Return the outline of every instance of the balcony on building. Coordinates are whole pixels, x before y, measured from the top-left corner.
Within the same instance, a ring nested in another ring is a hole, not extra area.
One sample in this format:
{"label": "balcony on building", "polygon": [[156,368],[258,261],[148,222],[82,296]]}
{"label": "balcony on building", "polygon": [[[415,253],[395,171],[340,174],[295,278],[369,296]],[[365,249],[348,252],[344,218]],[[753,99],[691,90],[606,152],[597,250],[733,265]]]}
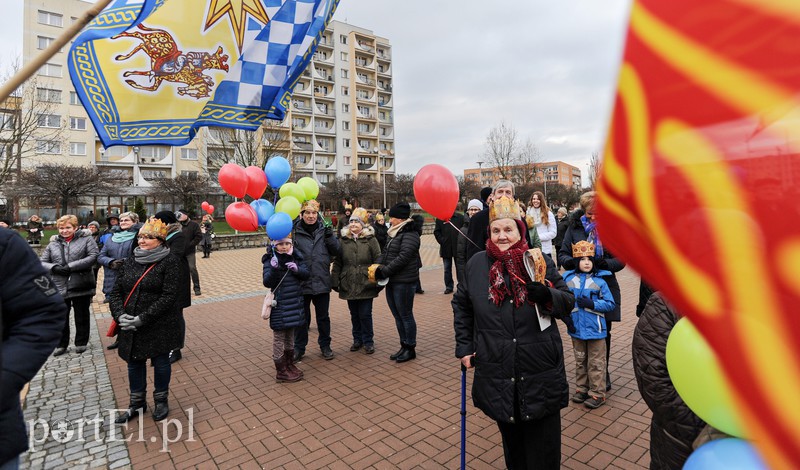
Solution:
{"label": "balcony on building", "polygon": [[380,61],[377,65],[377,71],[378,75],[382,75],[389,76],[391,75],[391,65],[388,63],[380,63]]}
{"label": "balcony on building", "polygon": [[371,57],[367,57],[360,55],[356,55],[354,62],[357,68],[363,69],[371,72],[375,70],[375,60]]}
{"label": "balcony on building", "polygon": [[299,95],[310,96],[311,92],[311,86],[310,82],[306,81],[298,81],[294,88],[292,92],[293,96]]}
{"label": "balcony on building", "polygon": [[367,107],[359,106],[357,109],[357,117],[361,119],[365,119],[375,121],[376,119],[376,115],[375,111],[371,107]]}
{"label": "balcony on building", "polygon": [[379,93],[378,98],[378,103],[379,107],[384,107],[389,108],[393,107],[393,102],[392,95],[382,94],[384,93]]}
{"label": "balcony on building", "polygon": [[380,129],[380,139],[383,140],[393,140],[394,138],[394,131],[393,127],[389,127],[381,126]]}
{"label": "balcony on building", "polygon": [[302,151],[313,151],[313,145],[310,140],[306,140],[303,138],[299,138],[295,137],[292,143],[293,150]]}
{"label": "balcony on building", "polygon": [[317,102],[315,105],[316,109],[315,115],[320,116],[324,116],[333,118],[335,117],[334,106],[330,104]]}
{"label": "balcony on building", "polygon": [[335,147],[333,139],[327,138],[316,138],[316,144],[314,148],[315,152],[330,153],[335,153]]}
{"label": "balcony on building", "polygon": [[374,105],[376,101],[376,93],[367,89],[357,89],[356,93],[356,97],[357,101],[366,102]]}
{"label": "balcony on building", "polygon": [[371,43],[364,39],[358,39],[356,40],[355,47],[356,50],[364,51],[366,52],[373,53],[375,49],[374,48]]}
{"label": "balcony on building", "polygon": [[369,126],[365,128],[361,127],[358,128],[357,133],[359,136],[368,137],[377,137],[376,126]]}
{"label": "balcony on building", "polygon": [[393,122],[393,116],[391,111],[382,111],[378,113],[378,117],[381,123],[392,124]]}
{"label": "balcony on building", "polygon": [[172,166],[173,162],[173,156],[172,147],[166,146],[141,146],[137,148],[134,148],[134,152],[138,154],[139,165]]}
{"label": "balcony on building", "polygon": [[292,106],[295,113],[306,114],[313,114],[313,109],[309,102],[297,100],[293,100]]}
{"label": "balcony on building", "polygon": [[391,46],[384,44],[378,44],[376,50],[376,57],[381,61],[391,61]]}
{"label": "balcony on building", "polygon": [[334,91],[335,87],[331,85],[315,85],[314,90],[314,98],[316,99],[331,100],[335,100],[335,93]]}
{"label": "balcony on building", "polygon": [[294,118],[292,121],[292,130],[299,132],[311,132],[311,119],[300,119]]}
{"label": "balcony on building", "polygon": [[356,77],[356,85],[360,84],[372,86],[375,86],[375,80],[365,74],[357,74]]}
{"label": "balcony on building", "polygon": [[331,51],[317,49],[317,50],[314,54],[313,58],[314,64],[326,64],[333,65],[333,58],[332,60],[333,55]]}
{"label": "balcony on building", "polygon": [[319,67],[314,67],[312,75],[315,80],[321,80],[331,82],[333,82],[333,78],[332,74],[334,69],[330,69]]}
{"label": "balcony on building", "polygon": [[390,93],[392,90],[392,83],[384,80],[379,80],[378,83],[378,88],[385,91]]}
{"label": "balcony on building", "polygon": [[334,45],[333,40],[333,32],[327,29],[324,34],[319,38],[318,43],[318,51],[320,48],[327,49],[333,49]]}
{"label": "balcony on building", "polygon": [[99,147],[95,153],[96,157],[96,163],[99,165],[107,165],[114,166],[118,165],[125,166],[129,166],[134,164],[136,160],[136,155],[131,147],[123,146],[114,146],[106,148]]}

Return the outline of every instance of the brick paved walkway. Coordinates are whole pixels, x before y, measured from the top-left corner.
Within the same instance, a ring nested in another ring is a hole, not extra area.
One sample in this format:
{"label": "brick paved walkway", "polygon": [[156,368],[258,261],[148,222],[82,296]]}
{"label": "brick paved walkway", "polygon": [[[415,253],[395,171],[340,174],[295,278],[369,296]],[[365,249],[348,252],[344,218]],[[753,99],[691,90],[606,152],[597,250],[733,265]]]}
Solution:
{"label": "brick paved walkway", "polygon": [[[386,357],[399,347],[394,323],[382,294],[374,303],[376,353],[372,356],[347,351],[351,342],[349,316],[345,302],[333,297],[331,304],[333,348],[336,358],[325,362],[315,346],[316,334],[313,324],[307,355],[299,365],[306,379],[296,384],[275,384],[271,352],[271,331],[259,315],[261,298],[260,265],[261,248],[213,253],[210,259],[198,258],[203,293],[186,312],[188,328],[184,359],[173,367],[170,424],[165,435],[149,415],[131,424],[127,446],[133,468],[342,468],[458,468],[460,437],[460,371],[453,344],[451,296],[442,295],[443,283],[438,248],[432,236],[424,236],[422,283],[426,293],[415,298],[415,313],[418,323],[418,360],[398,365]],[[637,299],[638,277],[628,269],[620,274],[623,296],[623,322],[615,325],[610,367],[614,386],[605,407],[592,411],[571,403],[562,413],[564,468],[648,468],[649,413],[636,389],[630,358],[630,339],[635,322],[634,307]],[[467,458],[469,468],[503,468],[502,448],[495,424],[475,409],[468,397]],[[126,366],[114,352],[106,352],[104,362],[94,332],[91,352],[98,370],[107,370],[118,407],[126,406],[128,398]],[[69,400],[45,382],[41,388],[32,386],[25,416],[47,416],[42,404],[44,393],[53,393],[49,401]],[[104,332],[109,322],[106,305],[94,303],[98,330]],[[570,383],[575,368],[569,339],[564,335],[566,364]],[[114,450],[108,465],[126,465],[125,457]],[[50,453],[67,453],[60,443],[36,458],[47,459]],[[82,380],[79,372],[69,375],[72,381]],[[172,440],[164,453],[164,438]],[[46,371],[60,358],[49,360]],[[90,401],[91,389],[83,398]]]}

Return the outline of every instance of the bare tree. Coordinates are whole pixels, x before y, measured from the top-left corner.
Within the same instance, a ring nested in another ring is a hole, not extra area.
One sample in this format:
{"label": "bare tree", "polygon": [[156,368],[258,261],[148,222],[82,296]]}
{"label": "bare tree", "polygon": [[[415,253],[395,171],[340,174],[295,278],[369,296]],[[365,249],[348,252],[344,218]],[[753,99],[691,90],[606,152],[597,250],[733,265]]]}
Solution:
{"label": "bare tree", "polygon": [[119,171],[107,171],[101,170],[96,167],[74,166],[60,163],[40,165],[35,169],[23,170],[17,180],[3,190],[13,197],[24,197],[43,203],[50,203],[57,201],[62,215],[68,212],[68,208],[82,203],[82,198],[86,196],[107,194],[118,187],[129,185],[129,177],[127,173]]}
{"label": "bare tree", "polygon": [[396,174],[393,180],[391,179],[386,181],[387,190],[396,194],[399,201],[415,201],[413,188],[414,174]]}
{"label": "bare tree", "polygon": [[519,146],[517,131],[511,124],[501,121],[501,123],[490,130],[486,140],[485,158],[489,166],[497,168],[502,179],[511,179],[511,172],[512,166],[516,163]]}
{"label": "bare tree", "polygon": [[346,200],[353,204],[363,204],[365,196],[376,191],[377,183],[367,178],[349,178],[337,177],[325,184],[323,191],[323,197],[330,201],[337,201]]}
{"label": "bare tree", "polygon": [[173,203],[178,203],[184,208],[190,212],[189,216],[194,217],[200,201],[209,191],[209,179],[204,176],[180,175],[173,178],[160,178],[152,181],[153,186],[150,190],[150,194],[162,201],[169,201]]}
{"label": "bare tree", "polygon": [[588,176],[589,182],[589,186],[593,191],[594,189],[601,170],[602,160],[599,152],[596,151],[592,153],[589,164],[589,172]]}
{"label": "bare tree", "polygon": [[479,199],[481,188],[475,180],[471,179],[467,179],[460,175],[461,176],[456,176],[459,188],[459,201],[464,207],[465,210],[470,199]]}
{"label": "bare tree", "polygon": [[235,163],[243,167],[252,166],[263,168],[269,157],[276,156],[282,156],[292,162],[290,157],[291,149],[288,130],[283,128],[279,121],[267,120],[258,130],[252,131],[220,127],[210,127],[207,131],[207,149],[205,159],[209,168],[218,168],[227,163]]}
{"label": "bare tree", "polygon": [[[60,116],[58,110],[62,99],[62,91],[49,86],[41,77],[33,76],[21,87],[13,92],[6,100],[0,103],[0,188],[21,173],[24,159],[41,152],[52,153],[60,153],[63,139],[65,119]],[[11,66],[6,76],[0,78],[4,82],[20,68],[18,58]]]}
{"label": "bare tree", "polygon": [[516,185],[525,186],[532,184],[536,181],[538,170],[538,165],[542,160],[542,156],[537,146],[528,138],[520,147],[511,170],[511,179]]}

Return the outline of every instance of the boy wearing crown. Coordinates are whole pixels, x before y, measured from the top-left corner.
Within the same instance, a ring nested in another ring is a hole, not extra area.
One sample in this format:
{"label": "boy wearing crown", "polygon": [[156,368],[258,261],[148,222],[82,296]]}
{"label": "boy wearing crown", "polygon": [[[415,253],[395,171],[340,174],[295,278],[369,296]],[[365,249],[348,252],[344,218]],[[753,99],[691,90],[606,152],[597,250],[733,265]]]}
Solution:
{"label": "boy wearing crown", "polygon": [[577,269],[564,272],[562,277],[574,294],[576,300],[571,316],[573,327],[568,330],[572,340],[576,366],[576,391],[572,398],[573,403],[581,403],[592,410],[605,404],[606,380],[606,344],[607,326],[604,314],[613,311],[616,305],[608,285],[601,277],[610,275],[610,271],[596,270],[594,261],[595,245],[584,240],[572,245],[572,253]]}

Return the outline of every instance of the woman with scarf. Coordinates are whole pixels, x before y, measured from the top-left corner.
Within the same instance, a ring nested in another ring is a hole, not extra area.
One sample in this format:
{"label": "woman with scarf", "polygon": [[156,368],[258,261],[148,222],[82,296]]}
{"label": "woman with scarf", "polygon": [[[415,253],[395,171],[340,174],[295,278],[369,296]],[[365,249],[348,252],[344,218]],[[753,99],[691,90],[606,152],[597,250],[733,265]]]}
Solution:
{"label": "woman with scarf", "polygon": [[595,257],[594,264],[598,270],[610,271],[611,275],[601,277],[606,282],[616,304],[615,310],[605,314],[607,326],[606,347],[606,391],[611,390],[612,384],[608,368],[608,360],[610,356],[612,324],[621,321],[621,295],[619,283],[615,274],[625,268],[625,263],[618,259],[604,247],[597,231],[595,213],[595,204],[596,192],[592,191],[582,194],[579,200],[580,208],[571,215],[569,224],[565,233],[563,241],[558,253],[558,258],[561,265],[565,270],[573,270],[577,268],[576,263],[572,255],[572,245],[582,241],[587,241],[595,245]]}
{"label": "woman with scarf", "polygon": [[[103,303],[108,303],[110,294],[114,287],[116,281],[117,273],[122,264],[124,259],[131,256],[136,245],[136,237],[140,227],[138,214],[134,212],[125,212],[120,215],[119,220],[120,231],[113,233],[105,242],[102,247],[98,256],[98,261],[104,268],[104,280],[102,290],[105,296]],[[109,349],[114,349],[110,345]]]}
{"label": "woman with scarf", "polygon": [[146,411],[147,359],[151,359],[154,367],[154,388],[153,397],[155,404],[153,415],[155,421],[163,420],[169,412],[168,399],[171,374],[170,352],[179,346],[181,337],[180,318],[176,301],[180,274],[179,261],[164,244],[167,234],[167,225],[158,219],[152,218],[138,231],[138,247],[134,249],[133,256],[125,259],[118,273],[117,281],[111,295],[110,305],[112,315],[120,327],[118,352],[120,357],[128,363],[128,374],[130,390],[130,404],[128,409],[116,419],[116,423],[124,423]]}
{"label": "woman with scarf", "polygon": [[561,454],[561,425],[560,410],[568,405],[569,393],[565,370],[561,337],[553,319],[569,316],[574,304],[574,298],[549,257],[540,256],[538,261],[546,266],[545,283],[533,282],[522,260],[528,247],[524,234],[527,228],[518,205],[510,198],[504,196],[492,201],[489,211],[489,238],[486,242],[486,251],[476,253],[467,263],[466,282],[458,286],[452,302],[456,343],[456,355],[464,367],[475,367],[472,395],[475,406],[497,422],[502,437],[506,466],[511,469],[541,468],[559,469]]}

